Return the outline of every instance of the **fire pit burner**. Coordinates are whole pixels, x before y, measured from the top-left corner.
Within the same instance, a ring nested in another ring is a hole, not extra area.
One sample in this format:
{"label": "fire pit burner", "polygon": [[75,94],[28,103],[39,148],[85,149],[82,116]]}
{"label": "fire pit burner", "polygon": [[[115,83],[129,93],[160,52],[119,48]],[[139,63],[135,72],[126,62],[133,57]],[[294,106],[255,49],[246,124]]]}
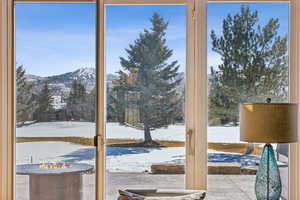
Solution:
{"label": "fire pit burner", "polygon": [[20,175],[29,175],[29,186],[30,200],[82,200],[82,174],[92,172],[94,166],[86,164],[61,164],[46,163],[42,164],[32,164],[16,165],[16,173]]}

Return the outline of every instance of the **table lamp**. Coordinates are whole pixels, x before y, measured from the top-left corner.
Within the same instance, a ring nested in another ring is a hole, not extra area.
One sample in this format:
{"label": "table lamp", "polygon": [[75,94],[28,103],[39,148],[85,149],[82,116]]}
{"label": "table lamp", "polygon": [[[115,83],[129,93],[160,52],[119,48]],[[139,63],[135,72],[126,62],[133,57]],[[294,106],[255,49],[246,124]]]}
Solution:
{"label": "table lamp", "polygon": [[287,103],[271,103],[269,98],[266,103],[248,103],[240,104],[240,140],[243,141],[253,143],[265,143],[256,176],[255,188],[255,192],[257,200],[279,200],[282,188],[279,170],[277,164],[277,163],[271,143],[288,143],[297,142],[297,104]]}

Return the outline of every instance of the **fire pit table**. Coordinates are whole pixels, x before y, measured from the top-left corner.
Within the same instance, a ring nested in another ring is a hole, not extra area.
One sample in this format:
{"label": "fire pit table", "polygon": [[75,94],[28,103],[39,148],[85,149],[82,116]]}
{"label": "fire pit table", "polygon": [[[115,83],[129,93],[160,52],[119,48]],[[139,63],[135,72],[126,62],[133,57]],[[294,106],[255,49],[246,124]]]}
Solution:
{"label": "fire pit table", "polygon": [[59,164],[48,163],[44,164],[32,164],[16,165],[16,173],[19,175],[29,175],[29,190],[30,200],[82,200],[82,174],[89,173],[93,171],[93,166],[86,164]]}

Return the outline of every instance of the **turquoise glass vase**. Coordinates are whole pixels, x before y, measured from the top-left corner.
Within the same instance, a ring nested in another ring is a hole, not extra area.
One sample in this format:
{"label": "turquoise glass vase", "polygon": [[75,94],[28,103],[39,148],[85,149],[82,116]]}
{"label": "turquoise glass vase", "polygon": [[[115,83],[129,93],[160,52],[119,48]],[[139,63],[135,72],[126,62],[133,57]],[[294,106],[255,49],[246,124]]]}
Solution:
{"label": "turquoise glass vase", "polygon": [[266,144],[263,149],[263,150],[258,170],[256,176],[255,191],[257,200],[279,200],[281,193],[282,188],[280,174],[275,156],[272,146],[273,145],[267,144]]}

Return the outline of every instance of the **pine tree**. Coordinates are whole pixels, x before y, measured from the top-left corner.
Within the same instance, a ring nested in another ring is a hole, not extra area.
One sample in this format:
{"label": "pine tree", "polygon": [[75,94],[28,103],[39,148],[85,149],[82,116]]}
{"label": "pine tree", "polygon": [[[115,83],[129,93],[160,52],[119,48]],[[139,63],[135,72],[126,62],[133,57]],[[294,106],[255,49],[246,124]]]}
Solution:
{"label": "pine tree", "polygon": [[87,113],[86,120],[91,122],[95,122],[96,116],[96,87],[94,87],[91,92],[87,95],[87,103],[86,101],[87,106],[86,106],[87,108],[86,115]]}
{"label": "pine tree", "polygon": [[76,80],[74,80],[71,88],[70,94],[67,100],[67,112],[68,118],[72,120],[83,121],[89,121],[88,119],[90,118],[87,116],[91,114],[89,113],[88,112],[87,107],[88,95],[85,87],[80,81]]}
{"label": "pine tree", "polygon": [[19,123],[25,123],[23,122],[28,121],[32,120],[33,114],[35,110],[35,107],[33,99],[33,84],[27,83],[26,80],[25,74],[25,70],[22,66],[18,66],[16,72],[16,90],[17,88],[16,95],[16,121]]}
{"label": "pine tree", "polygon": [[106,111],[106,118],[107,122],[115,122],[124,123],[124,121],[119,121],[117,117],[121,115],[118,115],[117,105],[116,102],[115,93],[112,88],[109,87],[107,83],[106,94],[106,106],[107,104]]}
{"label": "pine tree", "polygon": [[238,118],[238,104],[242,102],[264,102],[267,97],[272,98],[272,102],[281,102],[287,100],[288,89],[288,67],[287,44],[287,36],[278,36],[278,30],[280,25],[278,19],[271,18],[265,26],[258,25],[259,20],[257,11],[251,12],[249,7],[242,6],[239,13],[233,16],[229,14],[223,21],[223,32],[219,37],[213,30],[210,35],[212,40],[212,50],[218,53],[221,57],[222,63],[215,68],[211,67],[211,73],[209,79],[209,86],[210,90],[209,97],[209,110],[210,120],[213,121],[217,119],[223,124],[230,122],[237,124]]}
{"label": "pine tree", "polygon": [[129,78],[127,74],[119,70],[118,74],[119,76],[117,80],[113,81],[113,88],[109,90],[108,96],[107,97],[109,101],[108,102],[109,107],[108,105],[107,111],[109,112],[108,117],[112,118],[121,124],[125,124],[125,113],[127,101],[125,101],[125,95],[127,91],[129,92],[132,86],[129,82],[128,83]]}
{"label": "pine tree", "polygon": [[122,123],[124,114],[123,116],[124,109],[132,108],[138,110],[140,123],[142,125],[134,125],[137,129],[141,126],[144,131],[144,144],[149,145],[154,145],[151,135],[151,131],[157,128],[166,127],[175,121],[181,113],[178,109],[179,105],[180,97],[177,92],[176,89],[182,79],[175,79],[178,74],[179,65],[177,61],[167,62],[171,57],[174,52],[166,46],[166,31],[168,24],[159,14],[154,13],[151,19],[152,27],[149,29],[145,29],[134,42],[126,51],[129,57],[125,58],[121,57],[120,62],[123,70],[119,71],[119,80],[116,81],[113,89],[116,93],[116,105],[120,107],[119,110],[119,118]]}
{"label": "pine tree", "polygon": [[38,106],[34,115],[36,120],[40,122],[47,122],[55,120],[55,111],[52,104],[53,102],[47,82],[45,82],[43,88],[38,96],[37,101]]}

